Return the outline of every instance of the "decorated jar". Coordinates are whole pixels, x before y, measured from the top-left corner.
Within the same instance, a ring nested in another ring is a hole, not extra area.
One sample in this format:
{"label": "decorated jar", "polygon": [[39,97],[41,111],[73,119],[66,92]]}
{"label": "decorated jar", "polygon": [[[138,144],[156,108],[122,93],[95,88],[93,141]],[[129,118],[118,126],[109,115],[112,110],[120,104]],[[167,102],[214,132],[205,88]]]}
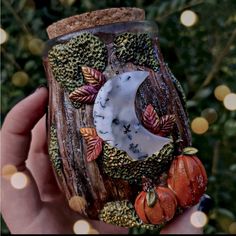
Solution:
{"label": "decorated jar", "polygon": [[[147,21],[143,10],[136,8],[112,8],[82,14],[64,19],[49,26],[47,30],[49,38],[43,60],[49,88],[48,131],[49,150],[50,158],[57,181],[65,195],[72,210],[89,218],[124,227],[131,227],[158,228],[172,219],[186,208],[196,204],[206,188],[207,180],[205,170],[196,154],[197,150],[192,145],[185,95],[180,83],[171,72],[160,51],[158,28],[155,22]],[[180,195],[181,189],[185,189],[184,196]]]}

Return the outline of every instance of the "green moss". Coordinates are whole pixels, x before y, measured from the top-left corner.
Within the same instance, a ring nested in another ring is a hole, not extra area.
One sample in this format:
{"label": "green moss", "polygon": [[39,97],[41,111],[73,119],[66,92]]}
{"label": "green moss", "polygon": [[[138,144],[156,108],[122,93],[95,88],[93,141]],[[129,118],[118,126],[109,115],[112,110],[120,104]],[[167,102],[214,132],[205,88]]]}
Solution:
{"label": "green moss", "polygon": [[107,61],[107,50],[105,45],[99,38],[95,36],[90,33],[83,33],[75,37],[74,37],[64,44],[58,44],[52,47],[48,55],[49,60],[55,79],[67,90],[71,93],[76,88],[82,86],[84,82],[83,76],[81,70],[81,66],[86,66],[94,68],[102,72],[105,69]]}
{"label": "green moss", "polygon": [[129,33],[127,32],[117,36],[114,41],[114,46],[116,53],[117,58],[121,61],[125,63],[127,62],[131,62],[137,65],[141,65],[149,67],[155,71],[157,71],[159,67],[158,64],[153,47],[152,43],[152,39],[147,35],[149,34],[141,34]]}
{"label": "green moss", "polygon": [[130,201],[126,200],[122,200],[124,201],[119,201],[107,202],[104,206],[99,215],[99,219],[105,222],[105,223],[112,224],[123,227],[130,227],[128,228],[135,227],[139,227],[152,230],[161,227],[160,225],[144,224],[142,222],[139,218],[135,211],[134,207]]}
{"label": "green moss", "polygon": [[52,125],[50,129],[50,138],[49,149],[49,153],[50,159],[52,163],[54,169],[59,176],[61,176],[62,167],[62,163],[61,156],[60,157],[58,142],[57,137],[57,133],[56,129],[54,125]]}
{"label": "green moss", "polygon": [[174,157],[173,154],[174,148],[172,143],[165,145],[160,151],[141,161],[135,161],[128,156],[127,153],[109,145],[109,144],[105,143],[103,147],[102,166],[106,174],[114,178],[120,178],[131,181],[135,181],[137,180],[141,182],[142,176],[144,175],[149,178],[155,179],[168,168],[170,164]]}

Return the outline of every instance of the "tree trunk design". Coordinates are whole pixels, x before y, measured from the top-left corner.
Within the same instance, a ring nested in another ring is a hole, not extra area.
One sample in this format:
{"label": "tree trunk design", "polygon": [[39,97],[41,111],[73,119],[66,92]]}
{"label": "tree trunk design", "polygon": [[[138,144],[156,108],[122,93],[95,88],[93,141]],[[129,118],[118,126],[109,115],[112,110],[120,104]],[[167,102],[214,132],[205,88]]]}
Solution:
{"label": "tree trunk design", "polygon": [[[93,117],[93,104],[83,104],[76,109],[69,98],[69,92],[55,79],[47,54],[43,59],[46,75],[48,80],[49,94],[48,127],[54,126],[56,130],[58,148],[62,163],[62,168],[60,176],[56,175],[58,182],[68,201],[74,196],[79,196],[85,198],[87,205],[86,214],[93,219],[98,219],[99,214],[107,202],[128,200],[134,204],[135,198],[141,190],[140,186],[122,179],[118,179],[110,177],[103,171],[101,157],[91,162],[87,162],[87,147],[86,142],[80,132],[80,128],[94,128]],[[173,128],[172,135],[174,146],[174,155],[178,154],[180,144],[184,147],[191,146],[191,136],[189,128],[188,114],[185,108],[184,100],[180,90],[181,90],[164,60],[159,47],[159,40],[155,33],[151,32],[152,44],[153,50],[159,69],[155,71],[146,65],[138,65],[131,62],[122,62],[117,58],[114,48],[114,40],[117,35],[128,31],[136,33],[145,33],[149,31],[150,27],[149,23],[142,23],[134,22],[126,24],[122,23],[115,28],[115,31],[108,27],[104,26],[97,27],[95,31],[90,31],[106,44],[107,52],[107,64],[103,73],[108,80],[118,74],[139,70],[144,70],[149,72],[149,76],[141,85],[136,95],[135,106],[138,119],[142,122],[142,114],[150,103],[155,109],[159,117],[167,115],[175,115],[175,124]],[[63,37],[62,40],[52,42],[55,44],[67,41]],[[51,141],[51,135],[48,131],[48,140]],[[75,31],[69,38],[77,33]],[[150,29],[156,31],[154,27]],[[179,142],[180,138],[183,141]]]}

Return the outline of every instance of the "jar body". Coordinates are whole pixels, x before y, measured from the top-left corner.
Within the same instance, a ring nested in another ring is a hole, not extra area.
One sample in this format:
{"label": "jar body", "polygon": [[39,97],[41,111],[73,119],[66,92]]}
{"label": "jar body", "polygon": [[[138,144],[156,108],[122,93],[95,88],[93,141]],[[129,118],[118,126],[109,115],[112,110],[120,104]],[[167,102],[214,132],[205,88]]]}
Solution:
{"label": "jar body", "polygon": [[142,189],[142,180],[143,176],[150,179],[155,185],[167,183],[163,179],[169,169],[173,159],[177,154],[179,145],[186,146],[191,146],[191,135],[189,129],[188,116],[185,106],[185,98],[181,86],[169,69],[160,52],[157,27],[153,22],[145,21],[134,21],[105,25],[75,32],[50,40],[43,59],[49,87],[49,104],[48,127],[49,153],[57,180],[68,201],[69,206],[75,211],[92,219],[98,219],[121,226],[128,227],[145,225],[136,214],[134,207],[135,199]]}

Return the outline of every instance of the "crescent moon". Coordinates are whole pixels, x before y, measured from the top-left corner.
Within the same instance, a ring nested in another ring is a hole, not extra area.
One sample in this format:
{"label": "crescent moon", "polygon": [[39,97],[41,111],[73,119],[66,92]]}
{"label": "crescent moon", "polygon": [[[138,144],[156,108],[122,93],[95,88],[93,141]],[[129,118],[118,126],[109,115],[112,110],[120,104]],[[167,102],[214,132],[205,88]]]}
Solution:
{"label": "crescent moon", "polygon": [[145,71],[133,71],[121,74],[107,81],[99,91],[94,104],[93,112],[94,124],[98,135],[105,141],[112,146],[124,151],[134,160],[142,160],[156,152],[160,151],[164,145],[171,142],[170,139],[155,135],[150,132],[141,124],[136,115],[135,108],[135,99],[138,88],[148,76],[150,74]]}

